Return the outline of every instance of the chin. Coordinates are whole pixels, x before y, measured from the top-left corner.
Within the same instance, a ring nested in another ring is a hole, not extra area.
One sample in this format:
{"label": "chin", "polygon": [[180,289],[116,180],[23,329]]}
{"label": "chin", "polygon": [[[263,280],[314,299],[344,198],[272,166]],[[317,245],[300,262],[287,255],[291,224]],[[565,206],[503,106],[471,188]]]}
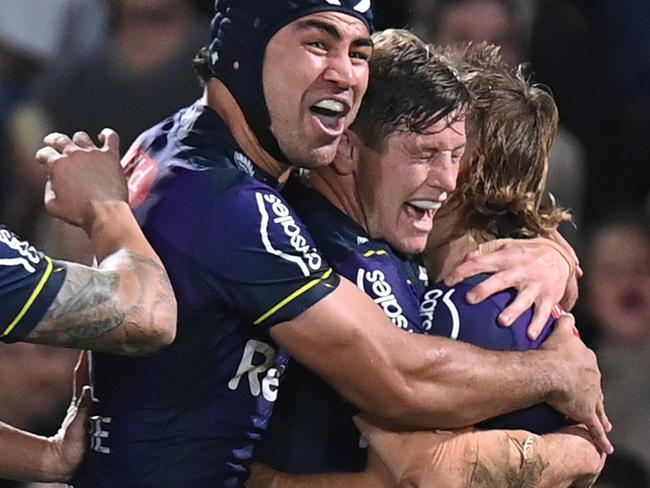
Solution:
{"label": "chin", "polygon": [[281,148],[287,158],[289,163],[292,165],[308,169],[314,169],[331,164],[335,157],[338,147],[338,139],[336,142],[328,145],[314,148],[306,148],[304,147],[298,148],[294,151]]}
{"label": "chin", "polygon": [[422,253],[425,249],[427,240],[424,238],[416,238],[405,241],[402,241],[395,244],[391,243],[392,247],[398,251],[404,254],[413,255]]}

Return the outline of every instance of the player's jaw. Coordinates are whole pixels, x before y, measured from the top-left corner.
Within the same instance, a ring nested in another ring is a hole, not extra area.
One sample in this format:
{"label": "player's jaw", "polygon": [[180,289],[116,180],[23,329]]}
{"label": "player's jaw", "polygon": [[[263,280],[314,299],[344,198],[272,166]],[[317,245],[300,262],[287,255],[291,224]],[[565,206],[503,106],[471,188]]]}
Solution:
{"label": "player's jaw", "polygon": [[368,58],[372,49],[364,43],[368,38],[368,30],[361,21],[350,16],[332,12],[326,12],[309,16],[294,22],[278,32],[267,46],[264,68],[264,92],[271,119],[271,129],[285,155],[292,164],[313,168],[331,163],[334,157],[343,132],[354,119],[366,89],[368,80]]}

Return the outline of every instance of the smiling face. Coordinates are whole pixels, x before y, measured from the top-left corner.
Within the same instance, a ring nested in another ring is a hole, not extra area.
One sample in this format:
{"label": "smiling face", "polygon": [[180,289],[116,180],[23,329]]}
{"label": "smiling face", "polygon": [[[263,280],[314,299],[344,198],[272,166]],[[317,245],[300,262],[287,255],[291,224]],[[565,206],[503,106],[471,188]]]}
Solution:
{"label": "smiling face", "polygon": [[465,120],[452,117],[438,121],[421,134],[399,131],[388,134],[378,152],[366,146],[360,147],[358,156],[356,186],[358,197],[365,215],[368,232],[374,238],[383,239],[400,252],[414,254],[423,251],[437,211],[455,188],[459,165],[465,149]]}
{"label": "smiling face", "polygon": [[349,15],[336,12],[323,12],[301,18],[287,25],[273,36],[266,49],[263,70],[264,94],[271,121],[271,130],[283,152],[291,163],[304,167],[313,168],[331,163],[343,132],[354,119],[367,87],[369,71],[368,62],[372,49],[368,29],[361,21]]}

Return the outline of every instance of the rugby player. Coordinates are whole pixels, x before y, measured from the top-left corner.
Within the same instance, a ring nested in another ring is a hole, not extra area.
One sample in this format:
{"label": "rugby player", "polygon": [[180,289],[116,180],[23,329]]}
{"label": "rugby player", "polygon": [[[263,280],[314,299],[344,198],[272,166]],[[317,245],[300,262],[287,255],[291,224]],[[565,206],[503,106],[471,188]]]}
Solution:
{"label": "rugby player", "polygon": [[[293,181],[284,190],[287,198],[309,228],[317,244],[337,272],[353,281],[379,305],[396,326],[415,333],[432,333],[430,318],[421,322],[417,313],[424,290],[417,260],[409,257],[424,250],[429,230],[408,226],[394,218],[406,202],[438,202],[438,208],[455,189],[458,170],[465,147],[465,107],[469,96],[455,68],[407,31],[386,31],[373,36],[374,45],[368,89],[357,118],[345,135],[332,165],[312,171],[306,181],[309,188]],[[248,487],[333,486],[378,486],[377,462],[366,470],[366,453],[352,420],[355,410],[312,373],[293,361],[288,367],[270,425],[255,453],[257,460],[294,476],[255,466]],[[557,435],[540,440],[532,458],[542,469],[538,472],[516,468],[507,454],[513,441],[529,433],[499,431],[480,437],[465,435],[451,441],[441,433],[439,451],[447,454],[436,486],[461,486],[464,477],[482,465],[498,480],[507,474],[520,482],[568,483],[578,476],[598,470],[601,455],[580,436]],[[500,327],[492,333],[497,321],[490,298],[484,322],[481,315],[472,316],[474,334],[482,329],[484,337],[516,334],[525,338],[531,312],[517,322],[515,331]],[[530,428],[534,425],[512,418],[500,421],[514,429]],[[566,448],[577,450],[569,466],[555,454]],[[534,126],[527,114],[509,114],[512,120],[524,120]],[[473,92],[488,81],[477,77],[471,85]],[[299,476],[294,474],[360,472],[354,475],[330,474]],[[546,421],[545,431],[557,430],[559,424]],[[484,171],[470,161],[465,167]],[[482,314],[485,304],[474,305]],[[489,92],[494,100],[503,94]],[[496,182],[497,174],[488,174]],[[467,461],[473,453],[475,462]],[[458,455],[464,448],[466,457]]]}
{"label": "rugby player", "polygon": [[[558,223],[570,217],[552,202],[546,209],[541,207],[548,167],[548,155],[557,127],[557,109],[551,96],[540,87],[530,85],[519,71],[513,72],[503,65],[494,46],[481,45],[454,52],[463,58],[465,76],[475,100],[468,119],[468,149],[464,158],[457,191],[438,213],[427,249],[428,267],[438,279],[468,252],[499,237],[524,238],[553,234]],[[452,437],[448,434],[423,432],[411,434],[388,432],[362,424],[362,429],[400,483],[412,483],[422,486],[515,486],[524,483],[543,487],[591,486],[603,467],[604,457],[591,444],[579,426],[565,427],[567,421],[547,406],[539,405],[478,424],[481,429],[526,429],[532,433],[519,430],[483,430],[469,431]],[[429,289],[422,303],[422,326],[428,334],[441,334],[491,349],[514,350],[535,349],[550,335],[555,319],[550,317],[538,339],[530,340],[526,330],[531,318],[530,310],[507,329],[499,326],[497,316],[512,298],[510,291],[498,293],[482,304],[468,304],[464,298],[464,291],[486,277],[478,275],[449,288],[440,281]],[[490,456],[494,449],[508,444],[511,449],[500,449],[502,463],[494,463],[500,456]],[[479,451],[475,463],[470,465],[462,455]],[[558,432],[541,436],[533,433]],[[462,463],[454,463],[460,456]]]}
{"label": "rugby player", "polygon": [[[99,263],[98,269],[51,259],[5,228],[0,228],[0,313],[1,319],[0,340],[11,343],[19,341],[75,348],[87,348],[123,354],[144,354],[156,351],[173,341],[176,328],[176,304],[168,277],[158,257],[147,242],[126,202],[126,181],[113,158],[103,158],[108,154],[117,155],[120,140],[113,131],[107,130],[100,137],[105,141],[102,148],[87,149],[96,156],[92,161],[83,161],[70,155],[53,155],[54,150],[45,146],[36,156],[41,162],[50,161],[46,206],[52,214],[84,228],[93,243]],[[68,480],[81,461],[85,445],[85,423],[90,402],[90,394],[87,390],[78,400],[74,400],[59,433],[50,438],[38,437],[0,423],[0,477],[50,482]],[[80,133],[74,136],[77,144],[86,145],[89,137]],[[50,135],[45,143],[66,138],[61,135]]]}
{"label": "rugby player", "polygon": [[[468,304],[464,298],[466,291],[487,278],[488,274],[479,275],[466,279],[452,287],[446,286],[442,280],[445,275],[480,245],[507,238],[524,239],[542,236],[551,237],[561,222],[570,220],[571,216],[552,201],[542,209],[548,171],[548,155],[557,131],[558,111],[552,96],[540,86],[531,86],[524,76],[522,66],[512,73],[503,62],[495,45],[478,44],[451,54],[462,58],[464,76],[473,95],[474,103],[468,119],[468,137],[470,144],[459,180],[459,189],[437,215],[426,251],[427,267],[436,283],[428,289],[421,304],[422,326],[427,333],[445,336],[491,349],[504,350],[520,350],[537,349],[550,336],[555,320],[563,313],[559,307],[554,310],[539,336],[533,340],[528,335],[527,330],[532,318],[532,310],[525,311],[509,328],[499,326],[498,315],[514,298],[514,290],[503,290],[479,304]],[[506,415],[482,425],[503,428],[523,428],[539,434],[555,431],[566,424],[564,417],[547,406],[536,406],[523,411]]]}
{"label": "rugby player", "polygon": [[[312,0],[284,1],[239,0],[217,2],[212,43],[197,63],[207,82],[204,98],[141,135],[124,159],[137,219],[167,267],[179,302],[179,329],[175,344],[148,359],[95,354],[93,371],[99,408],[90,452],[76,480],[76,486],[240,486],[246,478],[254,446],[268,422],[287,355],[276,343],[314,370],[365,411],[396,424],[459,426],[547,399],[565,413],[588,423],[605,447],[608,422],[602,410],[598,369],[588,350],[567,343],[538,353],[493,353],[438,337],[418,338],[397,330],[374,303],[351,283],[335,274],[316,248],[304,225],[276,189],[280,177],[292,164],[313,168],[331,163],[344,130],[356,114],[367,84],[371,21],[370,3],[366,0]],[[525,265],[507,273],[510,279],[532,273],[548,283],[566,283],[571,267],[549,244],[506,249],[496,257],[501,269],[512,266],[512,255],[527,257]],[[563,292],[536,282],[559,299]],[[547,264],[531,269],[530,261]]]}
{"label": "rugby player", "polygon": [[[530,85],[523,76],[521,69],[513,72],[502,64],[497,47],[484,44],[460,51],[468,85],[474,97],[473,107],[468,118],[468,149],[463,160],[458,190],[438,213],[426,254],[429,268],[439,279],[469,252],[498,238],[530,238],[541,235],[551,236],[560,222],[571,217],[552,201],[542,208],[548,169],[548,154],[557,129],[558,118],[557,109],[551,95],[542,88]],[[484,430],[470,431],[451,437],[447,434],[424,432],[409,434],[383,431],[362,422],[361,426],[371,445],[378,450],[398,482],[423,486],[519,486],[523,483],[541,487],[592,486],[603,466],[604,456],[590,446],[583,430],[578,426],[564,427],[567,421],[546,405],[539,405],[480,423],[479,428],[526,429],[533,433],[513,430]],[[450,288],[440,281],[428,290],[422,303],[422,326],[428,334],[444,335],[491,349],[510,350],[525,350],[538,348],[551,333],[555,320],[552,315],[538,339],[530,340],[526,330],[531,318],[530,311],[524,314],[508,329],[498,326],[498,315],[513,297],[510,291],[499,292],[482,304],[468,304],[464,297],[466,290],[486,277],[477,275]],[[505,467],[494,462],[500,457],[485,455],[504,443],[511,448],[500,451]],[[475,463],[468,463],[466,454],[476,452]],[[534,433],[559,432],[540,436]],[[460,457],[461,463],[453,462]]]}

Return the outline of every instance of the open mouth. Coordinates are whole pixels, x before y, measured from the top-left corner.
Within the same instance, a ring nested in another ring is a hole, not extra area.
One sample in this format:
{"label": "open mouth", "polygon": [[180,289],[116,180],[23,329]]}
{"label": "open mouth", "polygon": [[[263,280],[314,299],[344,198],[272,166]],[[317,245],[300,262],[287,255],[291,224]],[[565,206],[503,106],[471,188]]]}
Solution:
{"label": "open mouth", "polygon": [[440,202],[429,200],[413,200],[405,203],[406,212],[409,217],[417,227],[422,227],[422,229],[428,231],[432,224],[434,213],[441,207],[442,203]]}
{"label": "open mouth", "polygon": [[320,123],[325,132],[330,135],[337,136],[341,134],[345,128],[345,118],[350,110],[349,105],[334,99],[324,99],[315,104],[310,107],[310,111]]}
{"label": "open mouth", "polygon": [[406,214],[417,228],[428,233],[430,231],[433,224],[433,219],[436,211],[440,209],[443,203],[442,197],[440,200],[416,199],[408,201],[404,205]]}

